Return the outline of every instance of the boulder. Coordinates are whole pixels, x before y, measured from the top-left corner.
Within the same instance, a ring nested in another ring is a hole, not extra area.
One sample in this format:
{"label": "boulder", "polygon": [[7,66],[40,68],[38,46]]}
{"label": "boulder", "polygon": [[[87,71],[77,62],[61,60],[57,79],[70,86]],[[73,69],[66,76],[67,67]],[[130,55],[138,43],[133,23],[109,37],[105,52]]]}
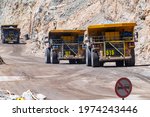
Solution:
{"label": "boulder", "polygon": [[0,64],[5,64],[5,63],[0,55]]}

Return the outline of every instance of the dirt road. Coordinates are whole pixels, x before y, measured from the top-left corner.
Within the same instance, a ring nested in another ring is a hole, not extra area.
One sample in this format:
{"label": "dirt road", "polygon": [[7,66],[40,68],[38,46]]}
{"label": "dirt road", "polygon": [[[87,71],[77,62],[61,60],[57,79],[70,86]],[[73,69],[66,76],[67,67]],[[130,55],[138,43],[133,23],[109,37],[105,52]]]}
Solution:
{"label": "dirt road", "polygon": [[116,95],[114,90],[115,84],[118,79],[122,77],[128,77],[132,82],[133,86],[133,90],[131,95],[126,99],[150,99],[150,65],[137,65],[134,67],[117,67],[113,64],[108,64],[104,67],[96,68],[86,67],[86,65],[71,65],[64,62],[58,65],[44,64],[44,58],[36,57],[32,56],[28,56],[24,54],[25,45],[23,44],[15,45],[11,44],[5,45],[0,45],[0,54],[3,58],[7,65],[0,65],[0,89],[6,89],[17,94],[21,94],[25,91],[29,89],[35,92],[41,93],[45,95],[50,99],[57,99],[55,100],[64,99],[120,99]]}

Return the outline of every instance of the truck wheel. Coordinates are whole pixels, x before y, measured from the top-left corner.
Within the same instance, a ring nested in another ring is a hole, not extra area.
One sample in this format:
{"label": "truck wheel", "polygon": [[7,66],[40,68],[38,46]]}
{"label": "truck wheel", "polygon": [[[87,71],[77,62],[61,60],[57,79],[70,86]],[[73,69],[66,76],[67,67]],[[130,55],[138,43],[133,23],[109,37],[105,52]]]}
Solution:
{"label": "truck wheel", "polygon": [[119,67],[123,67],[124,65],[124,61],[116,61],[116,66]]}
{"label": "truck wheel", "polygon": [[70,59],[69,62],[71,64],[75,64],[77,62],[73,59]]}
{"label": "truck wheel", "polygon": [[58,56],[56,52],[52,50],[51,51],[51,63],[54,64],[59,64]]}
{"label": "truck wheel", "polygon": [[92,67],[99,67],[100,66],[99,57],[98,53],[92,50],[91,53],[91,61]]}
{"label": "truck wheel", "polygon": [[15,44],[19,44],[20,42],[19,38],[18,38],[14,41],[12,42]]}
{"label": "truck wheel", "polygon": [[86,64],[87,66],[91,66],[91,51],[87,46],[86,48]]}
{"label": "truck wheel", "polygon": [[2,43],[5,44],[6,43],[5,40],[2,40]]}
{"label": "truck wheel", "polygon": [[103,67],[104,66],[104,62],[99,62],[100,67]]}
{"label": "truck wheel", "polygon": [[131,51],[131,54],[132,58],[128,60],[125,60],[125,66],[135,66],[135,53],[133,48]]}
{"label": "truck wheel", "polygon": [[20,42],[19,38],[17,38],[16,44],[19,44]]}
{"label": "truck wheel", "polygon": [[5,44],[6,43],[5,39],[2,39],[2,43]]}
{"label": "truck wheel", "polygon": [[46,48],[45,53],[45,63],[51,63],[50,58],[50,49],[48,48]]}
{"label": "truck wheel", "polygon": [[82,59],[82,64],[86,64],[86,59]]}

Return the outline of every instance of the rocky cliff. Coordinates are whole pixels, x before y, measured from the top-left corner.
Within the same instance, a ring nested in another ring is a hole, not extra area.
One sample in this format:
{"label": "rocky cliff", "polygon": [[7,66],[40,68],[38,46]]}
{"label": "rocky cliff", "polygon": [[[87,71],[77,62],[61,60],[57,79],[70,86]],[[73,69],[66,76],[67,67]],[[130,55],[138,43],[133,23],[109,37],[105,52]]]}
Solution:
{"label": "rocky cliff", "polygon": [[150,0],[0,0],[0,25],[5,24],[18,24],[21,29],[22,38],[25,34],[29,34],[32,40],[28,42],[26,53],[32,53],[41,54],[44,48],[44,40],[47,35],[49,30],[54,28],[53,23],[57,21],[57,28],[61,29],[65,28],[66,29],[70,29],[74,28],[81,29],[86,28],[90,24],[104,23],[121,22],[126,22],[135,21],[138,25],[136,29],[139,33],[139,41],[136,45],[136,50],[137,62],[148,63],[150,62],[149,57],[150,59]]}

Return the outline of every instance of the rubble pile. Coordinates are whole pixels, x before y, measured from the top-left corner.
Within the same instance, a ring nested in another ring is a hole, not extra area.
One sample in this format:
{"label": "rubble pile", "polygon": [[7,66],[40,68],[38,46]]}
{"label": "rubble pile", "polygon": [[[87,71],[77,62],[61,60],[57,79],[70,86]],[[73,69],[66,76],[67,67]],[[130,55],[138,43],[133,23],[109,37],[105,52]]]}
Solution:
{"label": "rubble pile", "polygon": [[31,91],[32,90],[27,90],[25,93],[24,91],[22,95],[17,95],[13,93],[9,92],[11,91],[5,90],[1,90],[0,93],[0,100],[46,100],[46,96],[42,94],[37,94]]}
{"label": "rubble pile", "polygon": [[0,64],[5,64],[5,63],[0,55]]}

